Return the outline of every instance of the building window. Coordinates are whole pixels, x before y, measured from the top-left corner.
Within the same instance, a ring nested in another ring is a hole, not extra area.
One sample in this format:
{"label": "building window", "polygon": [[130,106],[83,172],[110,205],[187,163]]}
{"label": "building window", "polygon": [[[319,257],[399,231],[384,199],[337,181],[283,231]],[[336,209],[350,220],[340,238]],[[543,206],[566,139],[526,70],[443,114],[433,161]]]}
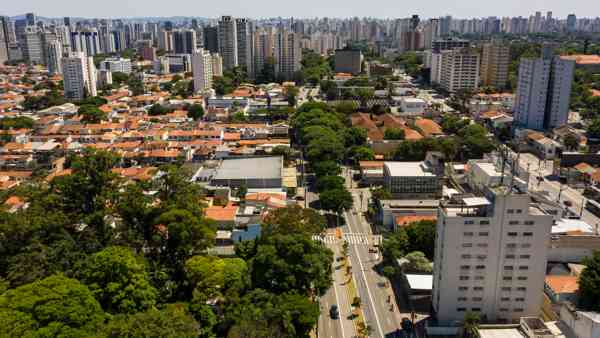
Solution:
{"label": "building window", "polygon": [[511,287],[502,287],[501,290],[504,291],[511,291]]}
{"label": "building window", "polygon": [[463,265],[459,268],[462,270],[468,270],[470,269],[470,265]]}
{"label": "building window", "polygon": [[514,209],[508,209],[507,212],[509,214],[513,214],[514,213]]}
{"label": "building window", "polygon": [[515,307],[514,312],[522,312],[525,311],[521,308],[516,308]]}
{"label": "building window", "polygon": [[477,255],[477,259],[482,260],[486,259],[487,257],[487,255]]}
{"label": "building window", "polygon": [[518,280],[523,281],[528,279],[528,277],[524,276],[520,276],[519,275]]}
{"label": "building window", "polygon": [[517,287],[517,291],[525,291],[528,289],[525,287]]}
{"label": "building window", "polygon": [[459,302],[462,301],[467,301],[467,297],[458,297],[457,299]]}
{"label": "building window", "polygon": [[479,236],[484,236],[484,237],[489,235],[489,233],[487,232],[479,232]]}
{"label": "building window", "polygon": [[520,298],[515,298],[515,301],[520,302],[526,301],[525,300],[525,298],[519,297]]}
{"label": "building window", "polygon": [[489,225],[490,223],[490,222],[486,220],[482,220],[481,222],[480,220],[480,225]]}
{"label": "building window", "polygon": [[471,311],[476,312],[480,312],[481,310],[481,308],[471,308]]}
{"label": "building window", "polygon": [[517,232],[508,232],[508,236],[511,237],[515,237],[517,236]]}
{"label": "building window", "polygon": [[505,281],[512,281],[512,277],[508,276],[504,276],[503,279]]}
{"label": "building window", "polygon": [[462,247],[466,248],[471,247],[474,245],[471,243],[464,243],[463,242]]}
{"label": "building window", "polygon": [[508,248],[516,248],[517,246],[517,244],[515,243],[509,243],[505,246]]}
{"label": "building window", "polygon": [[512,270],[515,268],[512,266],[504,266],[504,270]]}
{"label": "building window", "polygon": [[464,221],[464,224],[467,225],[473,225],[474,223],[475,222],[471,220],[468,220]]}
{"label": "building window", "polygon": [[468,287],[464,286],[459,286],[458,289],[460,291],[467,291],[468,289]]}
{"label": "building window", "polygon": [[464,259],[470,259],[471,257],[471,255],[469,254],[465,254],[461,255],[461,258]]}
{"label": "building window", "polygon": [[488,246],[488,244],[486,243],[481,243],[477,244],[477,247],[483,248],[487,248]]}
{"label": "building window", "polygon": [[472,301],[474,301],[478,302],[483,300],[483,298],[481,297],[474,297],[473,296]]}
{"label": "building window", "polygon": [[501,297],[501,301],[510,301],[510,298],[508,297]]}
{"label": "building window", "polygon": [[509,225],[518,225],[519,223],[519,221],[515,220],[511,221],[509,221]]}
{"label": "building window", "polygon": [[520,246],[523,248],[530,248],[531,246],[531,244],[529,243],[525,243]]}
{"label": "building window", "polygon": [[459,278],[461,281],[468,280],[471,278],[468,276],[460,276]]}
{"label": "building window", "polygon": [[462,307],[461,308],[457,308],[456,311],[459,312],[465,312],[466,310],[466,308]]}
{"label": "building window", "polygon": [[528,270],[528,266],[519,266],[519,270]]}
{"label": "building window", "polygon": [[463,236],[467,237],[471,237],[473,236],[473,232],[465,232],[464,231]]}
{"label": "building window", "polygon": [[483,287],[477,286],[472,288],[474,289],[472,290],[479,291],[483,291],[484,289]]}
{"label": "building window", "polygon": [[508,254],[504,257],[507,259],[515,259],[515,255],[513,254]]}
{"label": "building window", "polygon": [[474,279],[477,280],[484,280],[484,276],[475,276]]}
{"label": "building window", "polygon": [[521,214],[522,213],[522,209],[517,209],[516,212],[517,214]]}
{"label": "building window", "polygon": [[521,258],[519,259],[530,259],[531,255],[527,254],[523,255],[518,256]]}
{"label": "building window", "polygon": [[510,310],[507,308],[500,308],[499,311],[502,312],[507,312]]}
{"label": "building window", "polygon": [[524,231],[523,236],[528,237],[534,236],[533,235],[533,233],[531,232],[525,232]]}
{"label": "building window", "polygon": [[536,223],[533,221],[527,220],[529,221],[525,221],[524,224],[527,225],[533,225]]}

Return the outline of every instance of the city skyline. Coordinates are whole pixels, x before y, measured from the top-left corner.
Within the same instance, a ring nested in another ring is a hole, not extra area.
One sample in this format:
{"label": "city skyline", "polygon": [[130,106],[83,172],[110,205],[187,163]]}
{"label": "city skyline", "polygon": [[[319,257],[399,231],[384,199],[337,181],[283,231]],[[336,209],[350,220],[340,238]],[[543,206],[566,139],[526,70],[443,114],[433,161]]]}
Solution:
{"label": "city skyline", "polygon": [[544,12],[551,11],[555,17],[565,18],[568,14],[575,13],[579,16],[592,17],[600,16],[600,2],[577,0],[567,3],[556,0],[546,1],[535,1],[524,3],[513,0],[502,2],[490,2],[482,7],[480,2],[469,0],[450,6],[440,6],[436,1],[428,0],[406,4],[402,3],[390,4],[381,0],[371,2],[366,7],[354,0],[342,2],[338,0],[325,2],[310,0],[283,6],[272,0],[266,0],[250,3],[237,0],[221,1],[218,6],[203,9],[204,4],[187,3],[181,0],[169,1],[170,5],[166,9],[157,2],[133,0],[126,1],[106,0],[96,6],[92,3],[74,3],[63,0],[49,2],[34,0],[5,3],[2,15],[18,16],[28,12],[34,12],[38,15],[46,17],[57,17],[70,16],[88,18],[102,18],[115,17],[124,18],[190,16],[214,18],[224,15],[255,18],[284,17],[312,18],[319,17],[333,17],[340,18],[355,17],[394,18],[417,14],[423,17],[435,17],[449,15],[463,18],[497,16],[528,16],[538,11]]}

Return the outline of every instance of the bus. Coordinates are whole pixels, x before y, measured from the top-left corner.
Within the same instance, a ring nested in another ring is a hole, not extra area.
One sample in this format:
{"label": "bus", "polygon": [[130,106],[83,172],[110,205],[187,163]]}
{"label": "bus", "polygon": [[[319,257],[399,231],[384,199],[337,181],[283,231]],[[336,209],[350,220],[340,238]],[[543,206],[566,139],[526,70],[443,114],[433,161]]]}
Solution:
{"label": "bus", "polygon": [[588,200],[585,207],[588,211],[598,217],[600,217],[600,203],[599,203],[596,201],[592,200]]}

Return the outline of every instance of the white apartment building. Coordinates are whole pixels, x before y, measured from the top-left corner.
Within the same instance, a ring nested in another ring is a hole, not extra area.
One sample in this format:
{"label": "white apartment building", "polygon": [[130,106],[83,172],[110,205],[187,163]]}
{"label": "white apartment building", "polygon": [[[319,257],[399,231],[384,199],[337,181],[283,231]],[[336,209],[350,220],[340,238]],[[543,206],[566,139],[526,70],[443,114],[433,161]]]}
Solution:
{"label": "white apartment building", "polygon": [[274,45],[276,64],[276,70],[277,76],[287,79],[292,79],[294,74],[301,69],[301,63],[302,53],[299,35],[284,29],[280,29],[275,40],[275,47]]}
{"label": "white apartment building", "polygon": [[86,57],[84,52],[72,52],[69,56],[61,58],[61,65],[63,73],[64,83],[64,94],[66,99],[71,100],[82,100],[86,95],[93,96],[97,96],[96,83],[96,69],[93,61],[93,57]]}
{"label": "white apartment building", "polygon": [[442,54],[438,52],[433,52],[431,55],[431,61],[430,59],[431,64],[430,69],[430,79],[431,83],[439,84],[441,79],[441,72]]}
{"label": "white apartment building", "polygon": [[110,58],[103,61],[99,67],[103,70],[108,70],[112,72],[112,73],[117,72],[128,74],[130,74],[132,70],[132,65],[130,59],[118,58]]}
{"label": "white apartment building", "polygon": [[211,88],[212,87],[213,71],[213,59],[210,53],[203,49],[198,49],[193,53],[191,58],[193,75],[194,87],[194,91],[198,92],[202,92]]}
{"label": "white apartment building", "polygon": [[223,66],[226,71],[238,66],[238,57],[237,26],[235,20],[230,16],[223,16],[218,23],[218,37],[219,53],[223,59]]}
{"label": "white apartment building", "polygon": [[554,218],[533,202],[528,194],[509,190],[509,183],[518,181],[500,173],[493,164],[480,161],[470,161],[467,183],[472,190],[454,196],[449,202],[442,202],[439,208],[434,262],[433,308],[441,325],[455,325],[463,320],[467,312],[474,312],[489,322],[518,322],[520,317],[539,315],[542,302],[548,243]]}
{"label": "white apartment building", "polygon": [[515,121],[521,126],[528,129],[545,130],[562,126],[567,124],[572,82],[574,74],[575,61],[563,59],[558,56],[553,56],[551,48],[545,45],[541,58],[521,58],[514,110]]}
{"label": "white apartment building", "polygon": [[219,77],[223,76],[223,60],[221,56],[217,53],[212,53],[214,54],[211,54],[213,76],[217,76]]}
{"label": "white apartment building", "polygon": [[63,44],[58,40],[54,40],[47,44],[46,48],[47,62],[48,71],[50,75],[62,74],[61,60],[63,52]]}
{"label": "white apartment building", "polygon": [[442,88],[451,93],[455,92],[462,89],[470,90],[474,90],[478,88],[479,80],[480,56],[478,52],[467,48],[459,49],[445,50],[441,51],[441,68],[439,71],[440,77],[439,82]]}

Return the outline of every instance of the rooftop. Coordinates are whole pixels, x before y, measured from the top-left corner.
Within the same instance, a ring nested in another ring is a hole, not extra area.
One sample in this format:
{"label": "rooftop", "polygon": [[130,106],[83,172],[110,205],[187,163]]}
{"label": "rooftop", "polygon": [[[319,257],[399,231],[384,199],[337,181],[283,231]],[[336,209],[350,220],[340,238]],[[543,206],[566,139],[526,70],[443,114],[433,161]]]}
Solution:
{"label": "rooftop", "polygon": [[265,179],[282,178],[283,158],[281,157],[258,157],[254,158],[225,159],[221,163],[214,178],[218,180],[237,179]]}
{"label": "rooftop", "polygon": [[422,162],[385,162],[384,166],[387,168],[391,176],[400,177],[434,177],[435,175],[427,170],[426,165]]}
{"label": "rooftop", "polygon": [[577,276],[551,275],[550,275],[545,277],[545,281],[546,285],[556,294],[567,293],[575,293],[579,290],[578,280]]}

